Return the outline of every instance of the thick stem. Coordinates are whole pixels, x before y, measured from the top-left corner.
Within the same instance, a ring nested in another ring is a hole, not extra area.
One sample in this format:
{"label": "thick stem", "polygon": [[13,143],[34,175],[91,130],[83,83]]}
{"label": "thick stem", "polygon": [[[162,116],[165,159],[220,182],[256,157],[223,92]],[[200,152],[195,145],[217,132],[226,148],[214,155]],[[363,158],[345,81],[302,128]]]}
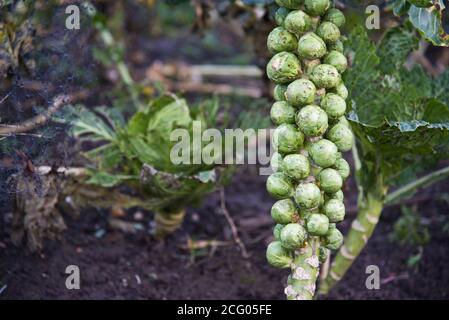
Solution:
{"label": "thick stem", "polygon": [[319,243],[318,238],[314,237],[305,247],[300,249],[295,252],[295,258],[292,267],[292,272],[289,278],[287,286],[284,291],[288,300],[312,300],[314,296],[316,287],[316,283],[319,273],[319,258],[318,260]]}
{"label": "thick stem", "polygon": [[346,237],[343,245],[340,249],[331,265],[330,271],[327,277],[320,285],[319,294],[326,294],[334,287],[336,283],[340,281],[367,243],[373,232],[377,224],[384,205],[382,198],[378,195],[373,193],[368,193],[365,198],[359,206],[359,212],[356,218],[352,223],[350,231]]}
{"label": "thick stem", "polygon": [[169,212],[157,211],[155,213],[155,224],[154,237],[158,239],[162,239],[167,235],[172,233],[176,230],[182,225],[184,218],[186,210],[182,209],[178,211]]}

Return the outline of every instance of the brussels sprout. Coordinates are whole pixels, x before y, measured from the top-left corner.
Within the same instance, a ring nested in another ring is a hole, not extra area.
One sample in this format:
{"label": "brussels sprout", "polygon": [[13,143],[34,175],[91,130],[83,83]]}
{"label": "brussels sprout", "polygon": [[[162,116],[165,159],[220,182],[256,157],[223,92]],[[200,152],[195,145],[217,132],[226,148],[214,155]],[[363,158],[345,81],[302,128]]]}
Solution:
{"label": "brussels sprout", "polygon": [[324,243],[326,248],[333,250],[335,250],[339,248],[343,243],[343,236],[340,231],[336,228],[330,228],[324,239]]}
{"label": "brussels sprout", "polygon": [[303,226],[297,223],[292,223],[285,225],[280,234],[280,240],[283,247],[293,250],[301,246],[304,242],[307,236],[307,233]]}
{"label": "brussels sprout", "polygon": [[284,7],[288,9],[299,9],[303,2],[303,0],[275,0],[276,4],[281,7]]}
{"label": "brussels sprout", "polygon": [[321,264],[325,263],[330,253],[330,250],[326,248],[322,247],[320,247],[319,250],[319,256],[318,254],[319,261]]}
{"label": "brussels sprout", "polygon": [[294,202],[290,199],[283,199],[276,202],[275,202],[271,209],[271,215],[274,221],[278,223],[279,224],[287,224],[292,222],[292,218],[295,214],[296,212],[296,208]]}
{"label": "brussels sprout", "polygon": [[305,209],[315,208],[319,205],[321,197],[321,192],[317,185],[313,183],[302,183],[297,186],[294,197],[296,202],[300,208]]}
{"label": "brussels sprout", "polygon": [[281,52],[274,55],[270,60],[267,65],[266,71],[269,79],[276,83],[287,83],[299,78],[302,73],[300,62],[295,54],[287,52]]}
{"label": "brussels sprout", "polygon": [[341,10],[334,8],[332,8],[328,10],[325,15],[324,18],[325,21],[328,21],[334,24],[339,28],[340,28],[345,24],[346,20],[344,15]]}
{"label": "brussels sprout", "polygon": [[326,21],[321,23],[318,27],[316,31],[316,34],[321,38],[322,38],[325,43],[332,43],[336,41],[340,38],[340,31],[338,27],[332,23]]}
{"label": "brussels sprout", "polygon": [[293,106],[297,107],[313,103],[315,98],[316,88],[314,84],[310,81],[306,79],[298,79],[289,84],[286,91],[285,96],[287,101]]}
{"label": "brussels sprout", "polygon": [[344,152],[348,151],[352,148],[353,142],[354,140],[352,131],[346,126],[342,124],[337,123],[336,125],[332,126],[328,132],[327,131],[326,137],[336,145],[339,151]]}
{"label": "brussels sprout", "polygon": [[322,139],[312,143],[309,148],[309,153],[311,157],[315,164],[321,167],[326,168],[334,165],[337,159],[338,149],[334,143],[326,139]]}
{"label": "brussels sprout", "polygon": [[330,92],[334,93],[338,95],[344,99],[345,100],[347,99],[348,95],[348,90],[342,81],[337,86],[331,89]]}
{"label": "brussels sprout", "polygon": [[316,214],[311,214],[308,218],[306,223],[306,227],[309,234],[316,236],[321,236],[325,235],[328,231],[329,227],[329,221],[328,217],[322,214],[314,213]]}
{"label": "brussels sprout", "polygon": [[318,36],[315,33],[311,32],[304,35],[299,39],[298,46],[298,53],[301,58],[308,59],[318,59],[322,57],[326,54],[326,45],[324,41]]}
{"label": "brussels sprout", "polygon": [[328,127],[328,117],[325,111],[319,107],[315,105],[309,105],[304,107],[297,113],[296,118],[296,122],[300,130],[307,136],[319,136],[325,133]]}
{"label": "brussels sprout", "polygon": [[341,40],[336,40],[336,41],[327,45],[327,49],[330,51],[337,51],[341,53],[345,52],[344,51],[344,46]]}
{"label": "brussels sprout", "polygon": [[432,0],[407,0],[409,3],[417,7],[426,8],[432,6],[433,4]]}
{"label": "brussels sprout", "polygon": [[273,172],[277,172],[277,171],[281,170],[281,167],[283,159],[281,154],[277,152],[274,152],[271,158],[270,162],[270,166],[273,171]]}
{"label": "brussels sprout", "polygon": [[344,200],[344,195],[342,191],[340,190],[336,191],[338,192],[332,193],[325,193],[324,196],[325,201],[330,201],[328,200],[334,199],[342,201]]}
{"label": "brussels sprout", "polygon": [[309,76],[314,68],[315,67],[321,63],[320,59],[309,60],[305,59],[304,61],[303,59],[304,69],[304,73],[308,75]]}
{"label": "brussels sprout", "polygon": [[294,10],[289,13],[286,17],[284,21],[284,25],[285,29],[292,33],[297,34],[297,35],[302,34],[310,30],[311,26],[311,20],[309,16],[307,14],[300,10]]}
{"label": "brussels sprout", "polygon": [[347,60],[345,56],[341,53],[335,50],[333,50],[328,53],[324,59],[324,63],[334,66],[338,71],[339,73],[343,73],[347,68]]}
{"label": "brussels sprout", "polygon": [[279,26],[283,26],[284,20],[285,22],[285,17],[288,15],[289,11],[287,8],[283,7],[280,7],[276,10],[275,15],[275,20],[277,25]]}
{"label": "brussels sprout", "polygon": [[294,191],[293,186],[287,176],[280,172],[276,172],[269,176],[267,180],[266,186],[267,190],[270,194],[272,196],[277,199],[283,199],[291,197]]}
{"label": "brussels sprout", "polygon": [[292,262],[292,253],[283,247],[280,241],[273,241],[268,245],[266,255],[267,261],[273,266],[279,268],[287,268],[291,266]]}
{"label": "brussels sprout", "polygon": [[275,240],[280,241],[280,233],[282,229],[285,226],[281,224],[276,224],[274,228],[273,229],[273,235]]}
{"label": "brussels sprout", "polygon": [[284,101],[286,100],[285,95],[285,93],[287,89],[287,85],[283,84],[277,84],[274,88],[273,95],[275,100],[278,101]]}
{"label": "brussels sprout", "polygon": [[284,157],[282,164],[282,171],[289,177],[295,180],[305,179],[310,173],[310,164],[308,158],[300,154],[291,154]]}
{"label": "brussels sprout", "polygon": [[295,119],[296,111],[292,106],[285,101],[277,101],[272,105],[270,113],[271,118],[273,122],[277,125],[279,125],[283,123],[295,123]]}
{"label": "brussels sprout", "polygon": [[342,178],[338,172],[334,169],[330,168],[326,168],[321,171],[318,176],[319,183],[320,187],[324,192],[329,193],[334,193],[341,189],[343,182]]}
{"label": "brussels sprout", "polygon": [[339,173],[343,179],[344,180],[348,178],[350,174],[350,167],[348,163],[345,159],[341,158],[339,160],[338,158],[335,164],[335,168]]}
{"label": "brussels sprout", "polygon": [[279,153],[283,154],[287,154],[295,152],[299,150],[302,145],[304,141],[304,136],[302,132],[297,129],[294,125],[290,124],[282,124],[274,130],[273,137],[273,146]]}
{"label": "brussels sprout", "polygon": [[313,16],[320,16],[324,14],[328,9],[330,6],[330,1],[328,0],[305,0],[304,4],[305,8],[305,11],[309,14]]}
{"label": "brussels sprout", "polygon": [[297,37],[292,33],[291,33],[282,27],[278,27],[273,29],[268,36],[267,41],[267,47],[271,53],[276,53],[284,51],[296,51],[298,43]]}
{"label": "brussels sprout", "polygon": [[326,112],[329,117],[330,118],[335,119],[340,117],[344,115],[346,110],[346,104],[344,99],[338,95],[333,93],[327,93],[323,99],[322,99],[320,104],[321,106]]}
{"label": "brussels sprout", "polygon": [[335,223],[339,222],[343,220],[345,215],[345,206],[343,202],[339,200],[335,199],[330,199],[332,200],[327,201],[324,206],[323,209],[323,213],[328,217],[330,222]]}
{"label": "brussels sprout", "polygon": [[314,67],[310,75],[310,79],[318,88],[322,88],[329,89],[337,86],[341,82],[341,77],[338,71],[334,66],[327,64],[321,64]]}

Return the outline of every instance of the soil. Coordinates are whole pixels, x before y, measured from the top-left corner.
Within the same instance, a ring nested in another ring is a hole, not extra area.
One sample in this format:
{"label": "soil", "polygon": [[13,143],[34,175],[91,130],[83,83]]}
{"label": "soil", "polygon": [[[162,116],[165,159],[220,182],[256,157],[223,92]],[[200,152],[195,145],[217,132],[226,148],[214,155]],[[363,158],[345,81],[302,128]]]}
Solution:
{"label": "soil", "polygon": [[[160,242],[153,240],[150,235],[152,214],[144,211],[143,221],[135,221],[136,211],[131,210],[124,219],[142,224],[144,229],[134,234],[127,234],[107,227],[108,212],[92,210],[84,212],[78,219],[66,217],[68,228],[60,241],[50,241],[39,255],[14,246],[9,239],[9,226],[10,214],[5,215],[0,227],[0,283],[6,286],[0,297],[4,299],[284,299],[283,290],[288,272],[272,268],[266,263],[265,256],[266,243],[271,239],[271,224],[256,223],[266,221],[272,201],[264,190],[265,177],[257,175],[251,167],[240,170],[226,190],[226,204],[230,213],[237,222],[242,239],[250,255],[248,259],[243,258],[237,246],[231,245],[193,251],[185,250],[188,239],[228,241],[232,239],[226,220],[219,210],[220,198],[218,193],[211,194],[199,209],[190,208],[182,229]],[[401,246],[388,240],[399,211],[398,207],[387,208],[371,240],[359,258],[336,289],[330,294],[329,299],[449,299],[449,275],[445,271],[449,261],[449,235],[442,232],[441,223],[441,212],[447,212],[448,205],[431,199],[419,204],[418,208],[429,223],[431,241],[425,245],[422,258],[417,268],[407,267],[407,259],[418,251],[415,246]],[[379,290],[369,290],[365,288],[366,266],[374,264],[380,267],[381,286]],[[67,290],[65,286],[66,277],[65,270],[68,265],[76,265],[80,268],[81,290]],[[448,182],[438,184],[429,192],[447,189]],[[348,223],[343,223],[343,229],[348,228]]]}

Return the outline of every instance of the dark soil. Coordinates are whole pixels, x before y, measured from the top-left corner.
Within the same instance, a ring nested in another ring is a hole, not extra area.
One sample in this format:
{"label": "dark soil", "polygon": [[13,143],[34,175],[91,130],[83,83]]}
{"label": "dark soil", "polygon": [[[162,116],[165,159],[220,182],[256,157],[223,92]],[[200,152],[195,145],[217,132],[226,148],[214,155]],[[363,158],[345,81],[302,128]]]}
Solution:
{"label": "dark soil", "polygon": [[[10,215],[6,214],[0,228],[0,283],[7,286],[0,297],[4,299],[212,299],[284,299],[283,290],[288,272],[271,268],[265,261],[265,249],[271,235],[271,225],[261,223],[258,227],[256,221],[265,221],[272,201],[264,191],[265,177],[257,175],[248,168],[240,172],[226,190],[226,200],[228,209],[239,225],[240,231],[251,257],[245,260],[235,245],[199,250],[193,252],[183,249],[189,237],[196,240],[225,240],[231,237],[228,225],[219,210],[220,200],[218,193],[209,196],[201,208],[190,210],[182,229],[161,243],[156,242],[149,234],[152,213],[144,214],[144,230],[134,234],[126,234],[109,228],[107,224],[107,212],[91,211],[85,212],[77,219],[67,218],[68,228],[60,242],[49,242],[41,254],[27,253],[24,249],[13,246],[8,236]],[[373,238],[339,286],[330,294],[329,299],[449,299],[449,275],[445,271],[449,261],[449,235],[442,232],[441,212],[448,212],[447,204],[430,200],[420,204],[419,211],[430,222],[431,240],[424,248],[423,256],[417,268],[407,267],[406,260],[417,252],[416,247],[399,245],[388,240],[394,222],[398,216],[399,209],[395,207],[386,209]],[[365,286],[366,276],[365,267],[372,264],[380,266],[381,290],[368,290]],[[69,291],[65,287],[67,265],[79,265],[81,277],[81,289]],[[441,190],[448,187],[446,182],[433,187]],[[129,212],[126,219],[133,222],[133,212]]]}

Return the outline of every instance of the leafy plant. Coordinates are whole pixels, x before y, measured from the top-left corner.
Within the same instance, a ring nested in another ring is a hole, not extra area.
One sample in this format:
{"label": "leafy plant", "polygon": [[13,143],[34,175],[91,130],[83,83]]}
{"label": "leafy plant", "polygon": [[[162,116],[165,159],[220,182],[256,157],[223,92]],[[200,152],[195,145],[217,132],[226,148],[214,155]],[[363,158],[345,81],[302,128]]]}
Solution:
{"label": "leafy plant", "polygon": [[416,210],[416,208],[412,208],[405,206],[401,206],[401,215],[398,219],[393,226],[393,230],[390,236],[392,240],[397,242],[402,245],[406,244],[418,246],[419,245],[421,246],[427,244],[430,240],[430,234],[428,229],[425,223]]}

